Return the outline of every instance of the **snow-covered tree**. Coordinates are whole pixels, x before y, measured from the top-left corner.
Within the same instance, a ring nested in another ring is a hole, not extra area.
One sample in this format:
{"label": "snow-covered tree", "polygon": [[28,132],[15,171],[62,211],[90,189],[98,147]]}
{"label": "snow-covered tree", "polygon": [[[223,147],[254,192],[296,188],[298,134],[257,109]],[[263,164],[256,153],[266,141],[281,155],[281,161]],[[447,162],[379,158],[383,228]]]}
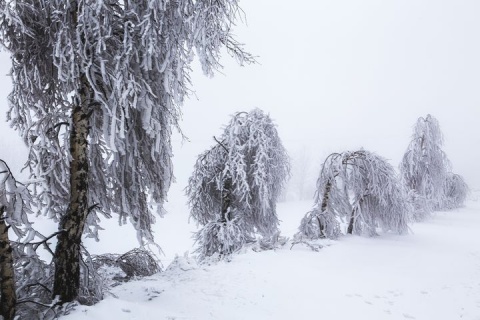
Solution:
{"label": "snow-covered tree", "polygon": [[449,172],[447,175],[445,186],[445,199],[444,208],[449,209],[459,208],[459,207],[463,206],[468,194],[469,190],[468,186],[464,180],[462,176]]}
{"label": "snow-covered tree", "polygon": [[278,234],[278,218],[276,212],[276,202],[289,173],[289,158],[281,142],[274,124],[269,116],[259,109],[254,109],[248,113],[242,112],[235,114],[214,146],[210,149],[199,155],[186,190],[193,219],[204,227],[195,235],[199,246],[199,255],[201,259],[216,254],[227,255],[242,247],[246,242],[253,241],[257,232],[263,237],[263,246],[276,241]]}
{"label": "snow-covered tree", "polygon": [[151,225],[155,220],[152,210],[162,214],[162,206],[172,179],[171,146],[170,139],[171,127],[177,125],[180,115],[179,108],[188,92],[190,65],[194,52],[198,55],[204,72],[210,76],[219,67],[220,51],[223,47],[241,62],[251,62],[252,58],[232,36],[231,28],[240,11],[236,0],[177,0],[173,1],[153,0],[132,1],[118,0],[28,0],[22,1],[0,0],[0,43],[11,53],[13,90],[10,96],[9,122],[20,133],[30,150],[27,164],[33,178],[44,181],[34,192],[39,208],[51,217],[60,221],[57,247],[55,251],[55,281],[53,292],[63,302],[75,300],[79,290],[81,238],[83,233],[97,238],[98,212],[108,216],[113,212],[119,213],[119,223],[125,223],[128,218],[136,229],[141,242],[153,240]]}
{"label": "snow-covered tree", "polygon": [[376,235],[377,226],[386,231],[391,231],[404,234],[408,229],[408,216],[410,208],[406,198],[406,193],[397,176],[393,167],[383,158],[373,153],[363,150],[351,152],[334,153],[327,157],[322,167],[320,175],[317,181],[317,190],[313,209],[303,218],[296,238],[300,240],[305,239],[334,238],[340,234],[340,221],[347,220],[348,224],[347,233]]}
{"label": "snow-covered tree", "polygon": [[11,172],[7,164],[2,160],[0,160],[0,318],[7,320],[13,320],[15,316],[15,310],[17,298],[15,283],[15,275],[14,268],[13,251],[8,233],[10,227],[19,238],[26,238],[26,241],[31,240],[35,235],[31,224],[28,219],[27,214],[31,212],[31,198],[26,186],[17,182]]}
{"label": "snow-covered tree", "polygon": [[[404,155],[400,164],[400,170],[402,181],[407,187],[415,193],[414,197],[416,200],[415,205],[420,210],[414,211],[414,220],[421,220],[432,211],[437,209],[441,209],[445,201],[445,185],[450,166],[449,162],[446,155],[442,149],[443,142],[443,138],[438,121],[432,115],[427,115],[426,118],[420,117],[417,121],[411,141]],[[427,207],[425,209],[421,203],[425,203]]]}

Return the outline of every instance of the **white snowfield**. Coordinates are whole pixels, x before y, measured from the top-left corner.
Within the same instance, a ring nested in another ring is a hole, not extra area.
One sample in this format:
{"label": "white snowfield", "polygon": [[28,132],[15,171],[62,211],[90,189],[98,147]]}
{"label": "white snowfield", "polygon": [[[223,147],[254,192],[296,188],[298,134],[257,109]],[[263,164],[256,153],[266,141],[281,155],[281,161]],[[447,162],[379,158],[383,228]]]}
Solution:
{"label": "white snowfield", "polygon": [[[411,224],[411,234],[403,236],[383,233],[376,237],[344,236],[336,241],[326,242],[326,246],[317,253],[302,245],[296,245],[291,250],[289,245],[275,251],[254,252],[250,250],[232,257],[231,262],[221,262],[211,265],[197,265],[192,258],[179,257],[163,272],[157,275],[124,284],[113,288],[105,300],[94,306],[80,306],[64,319],[222,319],[347,319],[383,320],[388,319],[450,320],[458,319],[480,320],[480,202],[477,192],[464,208],[446,212],[436,212],[433,218],[427,222]],[[293,234],[310,204],[306,202],[280,203],[278,210],[283,234],[289,237]]]}

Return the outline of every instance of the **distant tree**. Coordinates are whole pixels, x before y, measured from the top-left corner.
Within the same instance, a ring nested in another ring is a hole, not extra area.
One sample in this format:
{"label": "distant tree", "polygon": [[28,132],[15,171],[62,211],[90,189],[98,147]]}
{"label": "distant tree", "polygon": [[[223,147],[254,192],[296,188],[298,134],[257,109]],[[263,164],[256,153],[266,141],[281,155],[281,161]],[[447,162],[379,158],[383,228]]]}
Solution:
{"label": "distant tree", "polygon": [[[414,128],[414,133],[411,141],[404,155],[400,164],[400,170],[402,181],[407,187],[415,193],[416,205],[419,210],[414,213],[414,220],[421,220],[430,212],[434,210],[441,209],[445,200],[445,184],[450,167],[450,163],[446,155],[442,149],[443,142],[443,138],[438,121],[430,114],[425,118],[419,118]],[[426,204],[426,209],[421,203]]]}
{"label": "distant tree", "polygon": [[433,209],[430,202],[423,196],[419,194],[414,190],[409,190],[407,199],[411,205],[412,209],[411,214],[411,219],[414,221],[421,221],[431,214]]}
{"label": "distant tree", "polygon": [[445,202],[444,207],[447,209],[451,209],[458,208],[463,206],[468,194],[469,190],[468,186],[464,180],[462,176],[449,172],[447,175],[445,186]]}
{"label": "distant tree", "polygon": [[8,233],[10,227],[19,238],[27,237],[27,241],[31,239],[35,234],[26,214],[31,213],[31,200],[29,192],[25,185],[18,183],[15,179],[6,163],[0,159],[0,318],[7,320],[13,320],[15,316],[15,311],[17,299],[14,266],[13,251]]}
{"label": "distant tree", "polygon": [[279,137],[275,126],[269,116],[259,109],[255,109],[248,113],[242,112],[235,114],[222,135],[214,146],[200,155],[196,163],[186,191],[191,209],[191,216],[204,227],[195,235],[199,245],[199,255],[201,259],[216,254],[227,255],[242,247],[245,243],[253,240],[257,231],[263,238],[263,244],[267,246],[278,238],[278,218],[276,212],[276,203],[289,172],[289,159]]}
{"label": "distant tree", "polygon": [[376,235],[377,226],[386,231],[391,231],[404,234],[408,229],[407,221],[410,208],[406,199],[406,194],[392,166],[384,159],[370,152],[362,150],[352,152],[334,153],[327,157],[323,165],[317,184],[314,208],[303,218],[296,239],[336,238],[340,233],[339,219],[348,221],[347,233]]}
{"label": "distant tree", "polygon": [[[306,147],[302,147],[292,156],[291,167],[291,176],[286,187],[287,193],[287,199],[292,200],[311,200],[315,193],[315,182],[317,169],[314,169],[312,163],[312,156]],[[315,174],[311,173],[315,172]]]}
{"label": "distant tree", "polygon": [[190,65],[195,50],[198,56],[204,72],[210,76],[219,67],[220,51],[223,47],[241,62],[251,62],[252,58],[232,36],[231,28],[240,11],[236,0],[200,1],[183,0],[173,1],[152,0],[134,1],[113,0],[101,1],[28,0],[22,1],[0,0],[0,42],[11,54],[13,87],[8,118],[12,126],[20,132],[29,149],[28,164],[32,177],[43,181],[34,194],[38,206],[51,217],[60,221],[58,239],[54,257],[55,271],[53,294],[62,303],[74,300],[78,295],[80,283],[81,243],[82,233],[97,238],[98,212],[108,217],[112,212],[119,213],[119,223],[125,223],[128,217],[136,229],[140,243],[153,240],[151,225],[155,220],[152,210],[162,214],[162,206],[172,179],[171,126],[177,126],[180,115],[179,108],[188,92]]}

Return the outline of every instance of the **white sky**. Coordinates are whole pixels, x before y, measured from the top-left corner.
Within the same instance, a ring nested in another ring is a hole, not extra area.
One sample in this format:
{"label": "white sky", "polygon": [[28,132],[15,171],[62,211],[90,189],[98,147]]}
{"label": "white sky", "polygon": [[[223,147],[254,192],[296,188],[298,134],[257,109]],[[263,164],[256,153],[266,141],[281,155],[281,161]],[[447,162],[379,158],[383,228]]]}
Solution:
{"label": "white sky", "polygon": [[[257,66],[237,67],[232,59],[224,58],[225,66],[223,73],[208,81],[198,72],[192,77],[199,101],[192,100],[185,105],[182,128],[193,146],[184,145],[177,153],[177,158],[189,159],[191,154],[200,152],[213,144],[212,135],[220,133],[220,127],[229,120],[228,114],[257,107],[268,111],[277,124],[283,141],[292,155],[305,145],[321,162],[327,153],[362,147],[386,157],[396,167],[408,145],[416,119],[429,113],[438,119],[445,137],[445,150],[452,162],[454,171],[463,175],[472,186],[480,187],[480,174],[477,163],[480,158],[480,38],[480,1],[433,1],[333,0],[329,1],[309,0],[285,1],[260,0],[241,0],[241,5],[247,16],[248,26],[238,26],[236,34],[252,53],[259,56]],[[183,172],[176,171],[181,184]]]}
{"label": "white sky", "polygon": [[[292,155],[305,145],[320,163],[328,153],[363,147],[387,158],[396,167],[408,144],[417,118],[430,113],[438,119],[445,137],[445,150],[453,164],[454,171],[463,175],[472,187],[480,188],[480,172],[477,166],[480,156],[480,18],[480,1],[448,0],[342,0],[241,0],[240,4],[247,17],[248,25],[239,25],[236,30],[237,38],[246,45],[247,50],[258,56],[258,65],[240,67],[225,54],[223,74],[217,74],[213,79],[205,78],[194,66],[193,83],[197,98],[193,97],[183,106],[184,118],[181,127],[191,142],[175,143],[175,170],[179,187],[183,188],[192,170],[195,156],[213,144],[212,136],[221,134],[220,128],[229,121],[229,114],[258,107],[267,111],[276,122],[282,139]],[[4,122],[10,78],[2,76],[9,70],[9,60],[4,52],[0,58],[0,157],[10,162],[16,170],[25,160],[16,134]]]}

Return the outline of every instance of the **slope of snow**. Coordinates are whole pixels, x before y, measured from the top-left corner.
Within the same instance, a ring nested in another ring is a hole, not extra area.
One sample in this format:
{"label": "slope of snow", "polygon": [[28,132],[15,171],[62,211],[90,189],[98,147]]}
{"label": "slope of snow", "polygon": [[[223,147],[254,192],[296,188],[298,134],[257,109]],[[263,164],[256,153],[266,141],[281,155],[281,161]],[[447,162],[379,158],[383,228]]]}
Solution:
{"label": "slope of snow", "polygon": [[[405,236],[385,234],[372,238],[353,236],[345,236],[316,252],[298,244],[291,249],[289,245],[275,251],[254,252],[250,250],[234,256],[231,261],[208,265],[197,265],[192,258],[185,256],[178,257],[160,274],[114,287],[106,299],[94,306],[79,306],[66,319],[311,319],[441,319],[461,319],[480,320],[480,201],[468,201],[466,208],[447,212],[437,212],[434,218],[429,221],[412,225],[412,233]],[[283,221],[281,227],[284,234],[290,236],[294,233],[301,218],[310,205],[306,202],[279,204],[279,214]],[[180,243],[180,249],[184,248],[184,243]],[[185,224],[185,229],[193,228]]]}

